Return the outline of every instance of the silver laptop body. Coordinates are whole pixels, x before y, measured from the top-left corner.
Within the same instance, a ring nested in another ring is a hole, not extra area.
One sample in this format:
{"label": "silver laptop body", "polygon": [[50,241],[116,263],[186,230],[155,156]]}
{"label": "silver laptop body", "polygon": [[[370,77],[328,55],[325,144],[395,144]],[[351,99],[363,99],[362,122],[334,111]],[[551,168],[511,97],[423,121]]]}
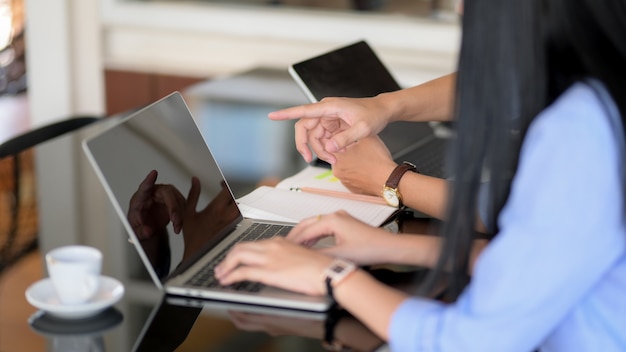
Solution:
{"label": "silver laptop body", "polygon": [[[100,133],[83,141],[83,148],[105,189],[144,265],[156,285],[167,293],[182,296],[314,311],[326,311],[331,304],[326,297],[313,297],[253,283],[244,283],[230,287],[223,287],[218,284],[206,284],[212,279],[212,266],[218,263],[234,242],[242,240],[256,240],[277,235],[285,235],[293,224],[254,220],[246,218],[242,215],[230,188],[181,95],[176,92],[122,119],[111,127]],[[158,172],[156,183],[174,185],[186,199],[193,176],[200,180],[201,192],[196,209],[201,219],[196,227],[185,223],[181,234],[175,234],[170,225],[165,233],[142,240],[133,229],[127,217],[130,200],[140,184],[153,169]],[[248,233],[251,226],[255,226],[255,231]],[[238,238],[245,232],[246,239]]]}

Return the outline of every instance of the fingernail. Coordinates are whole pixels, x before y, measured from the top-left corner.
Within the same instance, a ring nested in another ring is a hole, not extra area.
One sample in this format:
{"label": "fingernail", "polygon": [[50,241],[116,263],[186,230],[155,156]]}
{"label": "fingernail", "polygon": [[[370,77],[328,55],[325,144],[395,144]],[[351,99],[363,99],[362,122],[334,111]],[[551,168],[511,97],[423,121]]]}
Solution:
{"label": "fingernail", "polygon": [[339,147],[336,141],[334,140],[330,140],[327,144],[327,151],[331,152],[332,153],[337,152],[339,149]]}

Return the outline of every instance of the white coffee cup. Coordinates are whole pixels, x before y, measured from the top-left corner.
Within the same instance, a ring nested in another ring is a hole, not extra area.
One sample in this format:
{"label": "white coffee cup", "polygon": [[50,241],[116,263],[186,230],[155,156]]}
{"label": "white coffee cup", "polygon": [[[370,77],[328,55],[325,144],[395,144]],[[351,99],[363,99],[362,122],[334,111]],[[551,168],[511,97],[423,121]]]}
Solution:
{"label": "white coffee cup", "polygon": [[48,273],[58,297],[62,304],[72,305],[76,305],[84,303],[90,300],[97,292],[99,288],[99,280],[101,271],[102,253],[97,249],[92,247],[79,245],[71,245],[56,248],[50,251],[45,256]]}

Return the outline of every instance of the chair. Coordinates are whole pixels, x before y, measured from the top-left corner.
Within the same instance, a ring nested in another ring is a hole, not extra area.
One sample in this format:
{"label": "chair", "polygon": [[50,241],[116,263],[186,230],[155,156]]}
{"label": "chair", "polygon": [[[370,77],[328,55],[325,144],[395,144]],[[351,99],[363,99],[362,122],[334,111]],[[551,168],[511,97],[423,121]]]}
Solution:
{"label": "chair", "polygon": [[[12,264],[26,254],[37,248],[37,230],[36,225],[26,234],[20,231],[21,218],[26,209],[33,213],[35,205],[27,206],[23,200],[25,193],[22,177],[22,158],[28,149],[67,133],[74,131],[101,119],[100,117],[90,116],[79,116],[44,125],[11,138],[0,145],[0,160],[11,159],[13,165],[9,164],[10,193],[0,199],[5,204],[0,204],[0,222],[9,222],[2,225],[2,229],[6,229],[6,234],[0,233],[0,274]],[[31,222],[36,220],[35,213]],[[34,184],[28,186],[34,188]]]}

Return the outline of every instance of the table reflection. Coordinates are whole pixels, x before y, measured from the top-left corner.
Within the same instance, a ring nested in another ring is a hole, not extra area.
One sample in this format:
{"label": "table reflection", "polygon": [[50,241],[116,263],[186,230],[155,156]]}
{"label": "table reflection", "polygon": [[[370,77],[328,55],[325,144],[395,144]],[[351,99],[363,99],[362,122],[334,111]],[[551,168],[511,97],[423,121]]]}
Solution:
{"label": "table reflection", "polygon": [[134,351],[205,350],[220,351],[325,351],[324,340],[328,333],[328,329],[332,329],[333,340],[341,341],[341,345],[351,351],[373,351],[383,344],[381,340],[355,319],[339,311],[333,311],[326,313],[314,312],[194,299],[170,296],[166,296],[156,308],[151,320],[147,322],[145,333],[138,340]]}
{"label": "table reflection", "polygon": [[104,340],[104,334],[118,327],[123,320],[123,314],[118,310],[114,308],[110,308],[94,316],[82,319],[65,319],[56,317],[48,313],[41,311],[37,312],[29,319],[29,323],[32,330],[48,339],[50,343],[51,350],[57,352],[80,351],[101,352],[106,351]]}

